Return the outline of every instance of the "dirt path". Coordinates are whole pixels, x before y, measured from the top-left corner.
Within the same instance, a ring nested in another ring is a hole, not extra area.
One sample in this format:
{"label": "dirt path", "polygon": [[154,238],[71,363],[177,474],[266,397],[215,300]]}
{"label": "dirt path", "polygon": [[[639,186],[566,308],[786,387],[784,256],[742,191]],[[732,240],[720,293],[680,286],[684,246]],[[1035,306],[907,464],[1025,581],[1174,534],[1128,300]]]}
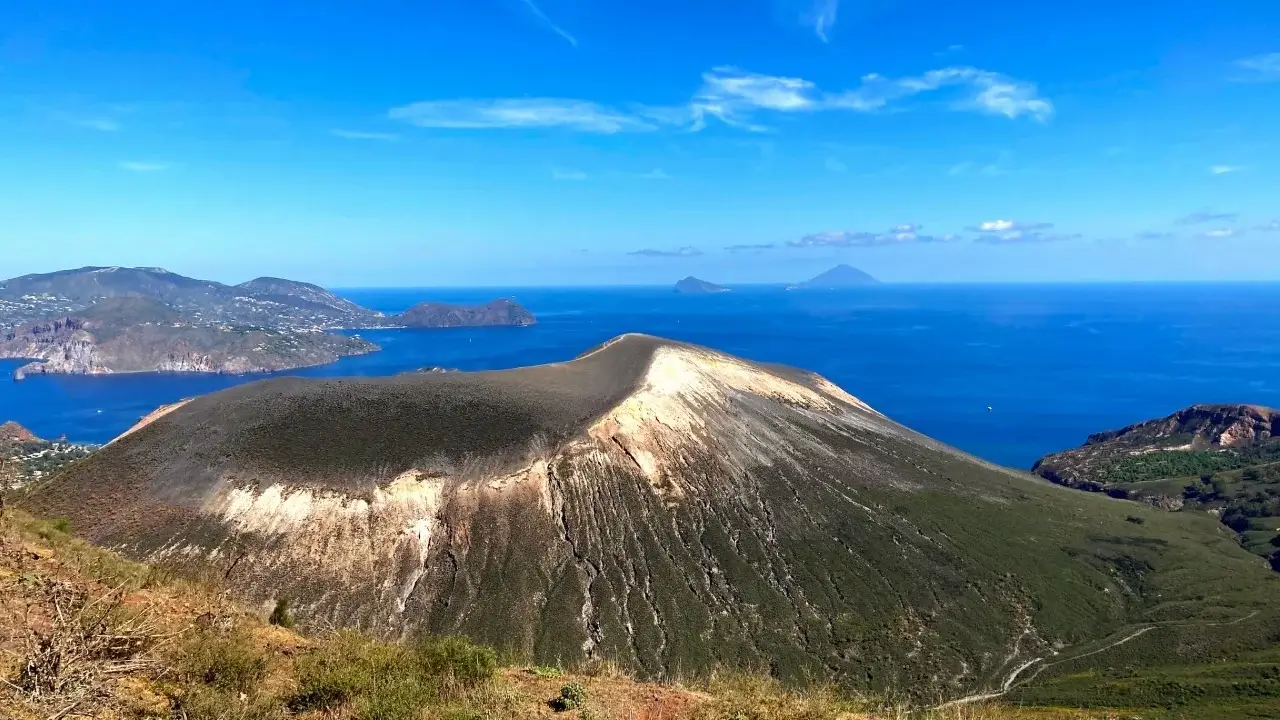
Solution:
{"label": "dirt path", "polygon": [[[1104,652],[1124,644],[1148,632],[1161,627],[1201,627],[1234,625],[1245,621],[1257,615],[1259,611],[1254,611],[1247,615],[1228,622],[1214,622],[1188,623],[1177,621],[1169,621],[1147,625],[1114,642],[1080,655],[1075,655],[1053,663],[1041,664],[1033,673],[1022,681],[1027,682],[1033,679],[1046,669],[1062,663],[1077,660]],[[1004,695],[1014,688],[1020,675],[1028,669],[1046,660],[1050,655],[1029,660],[1016,668],[1004,678],[999,690],[973,694],[952,700],[937,706],[933,709],[939,709],[994,699]]]}

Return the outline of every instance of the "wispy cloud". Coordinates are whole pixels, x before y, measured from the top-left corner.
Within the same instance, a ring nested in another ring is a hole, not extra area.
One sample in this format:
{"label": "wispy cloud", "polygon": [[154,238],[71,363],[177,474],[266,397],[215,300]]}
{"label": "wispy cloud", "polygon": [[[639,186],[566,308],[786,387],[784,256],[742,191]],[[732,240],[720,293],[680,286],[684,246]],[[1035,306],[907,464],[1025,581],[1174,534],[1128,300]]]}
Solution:
{"label": "wispy cloud", "polygon": [[829,32],[836,22],[839,4],[839,0],[815,0],[806,19],[808,24],[812,25],[817,36],[824,42],[829,42]]}
{"label": "wispy cloud", "polygon": [[524,3],[544,25],[565,40],[572,46],[577,47],[578,43],[577,39],[549,18],[533,0],[523,0]]}
{"label": "wispy cloud", "polygon": [[593,102],[567,99],[535,98],[529,99],[454,100],[420,102],[392,109],[388,114],[391,119],[404,121],[419,127],[432,128],[477,129],[564,128],[588,133],[609,134],[631,131],[650,131],[657,128],[654,124],[638,116],[609,108]]}
{"label": "wispy cloud", "polygon": [[584,172],[580,170],[565,168],[560,168],[552,168],[551,173],[552,179],[560,181],[582,181],[587,179],[588,175]]}
{"label": "wispy cloud", "polygon": [[1222,175],[1241,171],[1244,167],[1221,164],[1210,166],[1209,170],[1210,174],[1217,175]]}
{"label": "wispy cloud", "polygon": [[1035,83],[1014,79],[1002,74],[965,66],[957,66],[930,71],[921,75],[895,79],[886,78],[875,73],[863,76],[860,88],[828,97],[826,102],[832,106],[867,112],[884,109],[894,101],[947,88],[960,88],[964,90],[963,96],[952,104],[953,109],[971,111],[1013,118],[1028,116],[1039,121],[1046,121],[1054,112],[1053,103],[1039,96]]}
{"label": "wispy cloud", "polygon": [[913,96],[946,89],[960,90],[960,95],[949,104],[952,109],[1013,118],[1030,117],[1043,122],[1053,115],[1053,104],[1040,96],[1034,83],[971,67],[949,67],[895,80],[875,74],[865,75],[858,89],[836,92],[824,92],[811,81],[801,78],[753,73],[722,65],[703,74],[701,86],[686,103],[666,106],[631,105],[624,109],[586,100],[557,98],[516,98],[429,100],[390,109],[389,118],[428,128],[483,129],[510,128],[560,128],[599,134],[652,131],[664,128],[692,131],[702,130],[713,119],[730,126],[757,133],[769,130],[759,119],[764,114],[789,114],[837,111],[868,113],[884,111]]}
{"label": "wispy cloud", "polygon": [[1228,222],[1234,222],[1239,218],[1239,213],[1216,213],[1209,211],[1202,211],[1192,213],[1177,220],[1177,223],[1183,225],[1192,225],[1223,221]]}
{"label": "wispy cloud", "polygon": [[703,255],[702,251],[690,246],[685,246],[671,250],[650,249],[648,248],[629,252],[628,255],[636,256],[669,258],[680,257],[691,257]]}
{"label": "wispy cloud", "polygon": [[981,222],[967,229],[978,234],[974,241],[979,243],[994,244],[1002,244],[1046,242],[1076,239],[1081,235],[1073,234],[1052,233],[1048,231],[1054,227],[1054,223],[1042,222],[1028,222],[1003,219]]}
{"label": "wispy cloud", "polygon": [[972,231],[982,233],[998,233],[1020,231],[1035,231],[1053,228],[1053,223],[1041,222],[1025,222],[1000,219],[990,221],[985,221],[969,228]]}
{"label": "wispy cloud", "polygon": [[1199,236],[1206,239],[1225,239],[1239,236],[1244,234],[1245,230],[1238,228],[1215,228],[1203,232]]}
{"label": "wispy cloud", "polygon": [[798,248],[853,248],[876,247],[917,243],[934,243],[951,242],[961,238],[955,234],[929,235],[918,233],[922,226],[914,224],[902,224],[886,232],[877,233],[861,231],[831,231],[811,234],[787,242],[787,247]]}
{"label": "wispy cloud", "polygon": [[150,173],[164,171],[171,167],[170,163],[158,162],[136,161],[123,161],[118,164],[122,169],[139,173]]}
{"label": "wispy cloud", "polygon": [[1014,230],[1005,232],[982,234],[975,238],[974,242],[994,245],[1055,242],[1080,239],[1083,235],[1076,233],[1053,233],[1036,230]]}
{"label": "wispy cloud", "polygon": [[935,57],[942,57],[959,53],[965,51],[965,46],[961,44],[952,44],[942,50],[934,53]]}
{"label": "wispy cloud", "polygon": [[770,243],[764,244],[741,244],[726,246],[724,249],[731,252],[760,251],[774,249],[777,245]]}
{"label": "wispy cloud", "polygon": [[1148,231],[1136,233],[1134,237],[1141,240],[1164,240],[1176,238],[1176,233],[1160,231]]}
{"label": "wispy cloud", "polygon": [[334,129],[329,132],[334,136],[346,139],[391,142],[399,141],[400,135],[393,133],[359,131],[340,129]]}
{"label": "wispy cloud", "polygon": [[1233,64],[1237,72],[1235,80],[1245,82],[1275,82],[1280,81],[1280,52],[1272,52],[1238,60]]}
{"label": "wispy cloud", "polygon": [[645,172],[635,174],[634,177],[646,180],[665,180],[670,179],[670,175],[661,169],[655,167],[655,169]]}
{"label": "wispy cloud", "polygon": [[1265,232],[1280,232],[1280,220],[1274,220],[1255,227],[1255,230]]}
{"label": "wispy cloud", "polygon": [[848,168],[846,164],[840,160],[834,157],[828,157],[825,161],[825,168],[829,171],[835,173],[843,173],[847,172]]}

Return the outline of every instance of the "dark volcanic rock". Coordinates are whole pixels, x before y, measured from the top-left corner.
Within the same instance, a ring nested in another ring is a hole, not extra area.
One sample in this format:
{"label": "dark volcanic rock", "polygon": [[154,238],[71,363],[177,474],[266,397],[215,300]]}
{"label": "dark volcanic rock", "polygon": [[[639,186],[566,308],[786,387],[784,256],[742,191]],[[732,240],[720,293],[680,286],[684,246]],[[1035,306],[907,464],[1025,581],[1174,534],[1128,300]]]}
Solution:
{"label": "dark volcanic rock", "polygon": [[534,315],[514,301],[507,299],[498,299],[479,306],[461,306],[429,302],[419,304],[400,314],[389,318],[392,323],[412,328],[431,328],[493,326],[526,326],[536,324]]}
{"label": "dark volcanic rock", "polygon": [[33,493],[33,510],[64,518],[91,540],[145,559],[208,565],[242,598],[257,603],[287,598],[303,623],[359,627],[399,638],[420,631],[466,635],[532,661],[565,666],[605,658],[646,677],[692,676],[719,667],[766,667],[789,681],[834,679],[860,689],[915,693],[928,700],[1006,685],[1012,669],[1052,657],[1036,682],[1117,663],[1098,643],[1164,623],[1124,648],[1123,665],[1130,671],[1262,647],[1280,632],[1280,583],[1202,517],[1156,513],[1134,524],[1134,507],[1061,488],[981,462],[899,426],[819,377],[797,370],[762,366],[705,349],[643,336],[624,336],[568,362],[497,372],[410,373],[388,378],[315,379],[279,378],[241,386],[167,409]]}
{"label": "dark volcanic rock", "polygon": [[691,276],[683,279],[676,283],[675,287],[675,291],[682,294],[708,294],[713,293],[728,292],[729,288],[706,281]]}

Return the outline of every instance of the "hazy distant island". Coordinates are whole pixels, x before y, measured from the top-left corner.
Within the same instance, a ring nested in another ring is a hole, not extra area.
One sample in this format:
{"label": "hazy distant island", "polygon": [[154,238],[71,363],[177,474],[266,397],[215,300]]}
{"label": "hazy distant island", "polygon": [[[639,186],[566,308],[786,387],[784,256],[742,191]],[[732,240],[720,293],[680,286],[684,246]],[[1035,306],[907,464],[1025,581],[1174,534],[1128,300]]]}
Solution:
{"label": "hazy distant island", "polygon": [[728,292],[729,288],[690,276],[677,282],[674,288],[676,293],[683,294],[706,294]]}
{"label": "hazy distant island", "polygon": [[878,280],[863,271],[845,264],[840,264],[809,280],[786,286],[789,290],[812,289],[834,289],[852,287],[857,287],[882,284]]}
{"label": "hazy distant island", "polygon": [[537,323],[534,315],[517,303],[508,299],[498,299],[482,305],[469,307],[430,302],[421,303],[398,315],[392,316],[391,321],[397,325],[412,328],[470,327],[481,326],[528,326]]}
{"label": "hazy distant island", "polygon": [[0,282],[0,357],[31,360],[13,374],[16,380],[32,374],[102,374],[144,372],[200,372],[236,374],[279,371],[329,363],[346,356],[373,353],[381,348],[367,340],[331,331],[377,328],[413,327],[418,328],[533,324],[534,315],[510,300],[498,300],[474,309],[427,303],[398,315],[388,315],[359,306],[316,285],[266,276],[234,286],[190,278],[157,268],[88,267],[72,270],[23,276]]}

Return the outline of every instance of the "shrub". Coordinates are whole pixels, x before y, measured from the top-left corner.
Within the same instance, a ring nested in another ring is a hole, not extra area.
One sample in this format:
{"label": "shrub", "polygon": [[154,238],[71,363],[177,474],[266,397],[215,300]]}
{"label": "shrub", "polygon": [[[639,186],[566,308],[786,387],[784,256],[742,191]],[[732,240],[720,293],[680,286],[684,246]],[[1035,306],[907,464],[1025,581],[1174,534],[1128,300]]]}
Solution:
{"label": "shrub", "polygon": [[[535,666],[529,668],[529,672],[534,675],[541,678],[556,678],[560,677],[564,674],[559,668],[551,666]],[[1279,535],[1277,539],[1280,539]]]}
{"label": "shrub", "polygon": [[559,695],[550,702],[551,707],[557,712],[562,712],[581,708],[587,698],[585,687],[580,683],[572,682],[564,685],[561,689]]}
{"label": "shrub", "polygon": [[474,644],[464,638],[456,637],[426,639],[420,642],[415,650],[419,662],[426,673],[436,677],[450,679],[466,687],[471,687],[489,680],[495,675],[498,665],[497,655],[492,649]]}
{"label": "shrub", "polygon": [[1126,517],[1126,521],[1133,524],[1140,525],[1144,524],[1145,520],[1139,516],[1130,515]]}
{"label": "shrub", "polygon": [[234,628],[228,632],[201,631],[188,640],[180,651],[176,662],[179,673],[188,680],[224,691],[249,693],[254,690],[266,674],[267,660],[263,652],[256,647],[250,634],[241,628]]}
{"label": "shrub", "polygon": [[278,626],[288,629],[294,627],[294,621],[289,611],[289,603],[287,599],[278,600],[274,609],[269,618],[269,623]]}

